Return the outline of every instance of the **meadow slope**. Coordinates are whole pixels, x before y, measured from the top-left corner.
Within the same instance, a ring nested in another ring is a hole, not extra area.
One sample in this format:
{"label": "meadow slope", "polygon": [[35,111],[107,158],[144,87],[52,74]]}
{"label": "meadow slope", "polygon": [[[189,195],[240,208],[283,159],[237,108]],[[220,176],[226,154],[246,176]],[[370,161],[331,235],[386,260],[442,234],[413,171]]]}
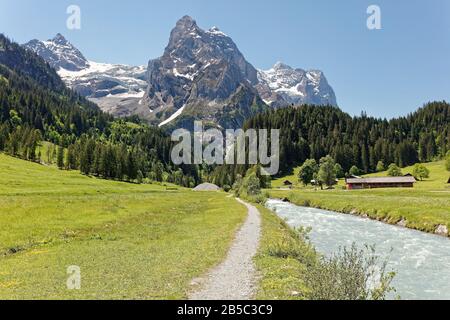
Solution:
{"label": "meadow slope", "polygon": [[[163,185],[137,185],[97,179],[83,176],[76,172],[67,172],[16,159],[0,154],[0,299],[185,299],[189,291],[191,279],[198,277],[223,260],[237,230],[246,218],[247,209],[223,193],[195,193],[187,189],[169,190]],[[73,265],[81,267],[82,290],[68,290],[66,284],[68,276],[67,268]]]}

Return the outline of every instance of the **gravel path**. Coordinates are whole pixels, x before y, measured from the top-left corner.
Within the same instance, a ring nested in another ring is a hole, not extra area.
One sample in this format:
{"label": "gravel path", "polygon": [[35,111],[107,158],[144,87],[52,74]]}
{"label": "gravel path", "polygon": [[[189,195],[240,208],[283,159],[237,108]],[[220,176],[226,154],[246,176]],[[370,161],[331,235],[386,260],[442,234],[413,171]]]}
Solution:
{"label": "gravel path", "polygon": [[261,220],[259,212],[256,208],[238,199],[238,201],[248,208],[248,218],[237,234],[232,246],[224,262],[210,272],[205,278],[194,280],[192,285],[200,285],[201,289],[189,296],[191,300],[248,300],[252,299],[255,293],[256,277],[256,271],[253,262],[253,258],[258,251],[261,229]]}

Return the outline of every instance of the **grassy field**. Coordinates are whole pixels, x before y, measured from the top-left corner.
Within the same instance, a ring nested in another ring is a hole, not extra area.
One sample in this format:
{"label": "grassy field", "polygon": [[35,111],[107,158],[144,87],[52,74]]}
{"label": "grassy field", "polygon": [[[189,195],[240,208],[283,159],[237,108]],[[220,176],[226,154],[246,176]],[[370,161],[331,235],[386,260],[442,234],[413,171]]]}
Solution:
{"label": "grassy field", "polygon": [[[222,193],[197,193],[184,189],[169,191],[162,185],[136,185],[85,177],[76,172],[63,172],[51,167],[47,167],[19,160],[0,154],[0,299],[181,299],[187,296],[191,279],[198,277],[224,258],[237,230],[246,216],[246,209],[231,198]],[[81,267],[82,289],[73,291],[66,288],[67,267],[73,265]]]}
{"label": "grassy field", "polygon": [[[309,206],[342,212],[369,216],[371,218],[394,224],[406,219],[406,225],[410,228],[433,233],[439,225],[446,225],[450,230],[450,187],[447,183],[450,174],[445,169],[443,161],[426,164],[431,173],[430,178],[417,183],[413,189],[388,189],[356,190],[348,191],[343,189],[344,181],[334,190],[320,191],[310,187],[306,188],[300,186],[296,177],[290,176],[275,180],[273,184],[274,188],[282,186],[282,182],[287,179],[298,184],[292,191],[284,190],[269,190],[271,197],[282,198],[287,198],[295,204]],[[412,172],[412,167],[403,169],[404,174]],[[385,176],[388,174],[384,172],[369,176]]]}

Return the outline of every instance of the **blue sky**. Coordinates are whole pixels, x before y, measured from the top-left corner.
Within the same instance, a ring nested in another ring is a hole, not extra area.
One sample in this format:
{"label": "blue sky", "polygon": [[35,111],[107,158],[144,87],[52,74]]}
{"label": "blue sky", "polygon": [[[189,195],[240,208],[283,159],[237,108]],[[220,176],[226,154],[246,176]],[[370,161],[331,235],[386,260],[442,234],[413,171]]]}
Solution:
{"label": "blue sky", "polygon": [[[60,32],[79,48],[87,58],[94,61],[133,64],[147,64],[148,60],[161,55],[168,41],[169,34],[178,19],[187,13],[196,19],[201,28],[216,26],[233,38],[246,57],[255,67],[267,69],[277,61],[282,61],[292,66],[306,69],[313,68],[323,70],[336,93],[340,107],[351,114],[359,114],[363,111],[378,117],[392,117],[409,113],[431,100],[450,100],[450,1],[446,0],[347,0],[343,1],[327,0],[279,0],[275,1],[247,0],[203,0],[165,1],[131,0],[124,1],[88,0],[0,0],[0,31],[22,44],[32,38],[47,39]],[[66,8],[71,4],[79,5],[82,13],[82,30],[67,30],[66,25]],[[367,7],[372,4],[380,5],[382,15],[382,30],[367,30]]]}

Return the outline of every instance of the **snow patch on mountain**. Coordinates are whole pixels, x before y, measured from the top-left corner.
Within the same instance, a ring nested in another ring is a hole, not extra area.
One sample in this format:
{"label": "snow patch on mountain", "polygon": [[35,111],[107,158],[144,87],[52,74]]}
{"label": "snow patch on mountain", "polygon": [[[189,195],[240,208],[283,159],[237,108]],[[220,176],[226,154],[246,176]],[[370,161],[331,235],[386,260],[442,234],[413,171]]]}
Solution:
{"label": "snow patch on mountain", "polygon": [[186,106],[185,105],[179,109],[172,115],[166,120],[160,123],[159,126],[160,127],[162,127],[168,124],[173,121],[180,116],[183,112]]}
{"label": "snow patch on mountain", "polygon": [[229,36],[224,33],[225,32],[219,31],[221,30],[217,27],[215,26],[213,27],[206,32],[212,35],[220,36],[224,37],[228,37]]}
{"label": "snow patch on mountain", "polygon": [[[111,96],[124,97],[136,97],[143,98],[147,84],[145,79],[146,71],[146,66],[138,66],[136,67],[118,64],[112,64],[100,63],[89,61],[89,67],[78,71],[72,71],[62,68],[58,70],[58,73],[68,86],[76,90],[89,97]],[[93,86],[96,84],[97,89],[90,92],[85,85]]]}

